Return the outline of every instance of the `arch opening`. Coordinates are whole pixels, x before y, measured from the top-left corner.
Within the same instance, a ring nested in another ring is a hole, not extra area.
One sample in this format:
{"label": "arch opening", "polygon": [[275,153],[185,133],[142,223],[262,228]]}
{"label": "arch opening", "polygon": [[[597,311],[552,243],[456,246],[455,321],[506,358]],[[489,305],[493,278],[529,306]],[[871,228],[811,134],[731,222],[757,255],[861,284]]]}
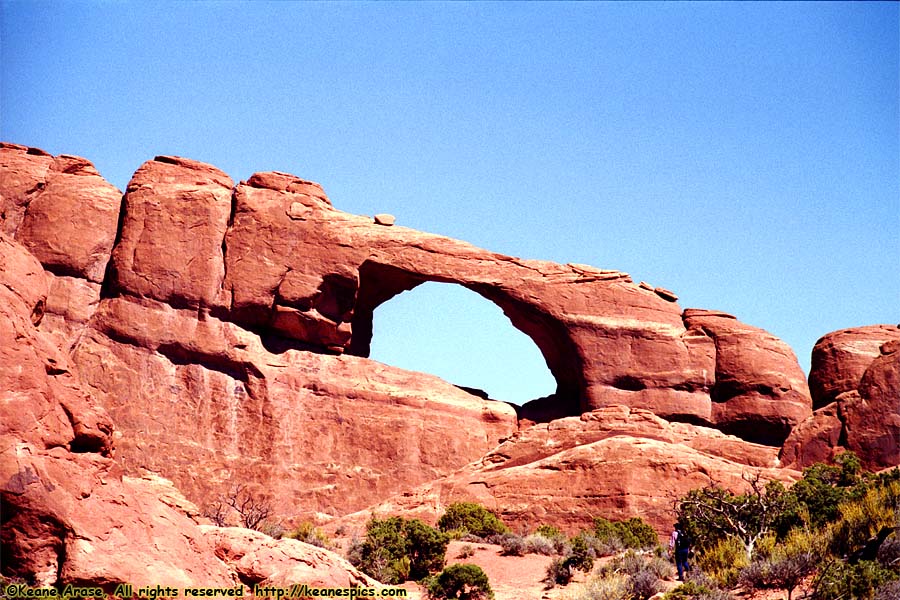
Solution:
{"label": "arch opening", "polygon": [[[352,322],[353,335],[347,350],[352,355],[370,357],[372,348],[373,320],[376,309],[387,301],[426,282],[459,284],[455,286],[437,286],[422,295],[412,294],[398,304],[399,321],[390,322],[392,309],[388,309],[384,329],[407,329],[407,339],[398,342],[409,347],[409,330],[416,325],[414,321],[427,317],[446,330],[472,320],[467,313],[453,319],[434,310],[429,295],[450,296],[439,303],[441,312],[457,297],[463,298],[457,311],[477,311],[479,321],[489,320],[490,325],[478,325],[488,332],[507,332],[487,336],[487,355],[505,357],[507,362],[493,368],[503,378],[537,381],[531,393],[527,392],[530,382],[516,386],[522,391],[509,394],[501,385],[481,383],[474,385],[473,378],[467,377],[462,382],[452,372],[448,375],[438,369],[400,363],[377,348],[376,359],[405,368],[436,374],[463,388],[483,386],[492,399],[512,402],[520,417],[540,421],[580,414],[585,387],[580,357],[565,327],[532,303],[499,284],[415,272],[370,260],[361,265],[358,292]],[[440,360],[470,364],[478,360],[471,357],[472,333],[468,339],[455,335],[454,342],[435,343],[427,339],[428,334],[420,335],[419,353],[438,353]],[[526,358],[519,360],[507,354],[504,346],[510,343],[520,346],[512,353]],[[474,292],[489,302],[483,303],[465,290]],[[406,305],[417,307],[419,316],[409,316],[416,312]],[[521,375],[523,369],[531,377]],[[409,356],[410,350],[400,349]]]}
{"label": "arch opening", "polygon": [[432,374],[476,395],[520,405],[537,397],[548,396],[556,391],[556,382],[537,346],[523,333],[512,326],[499,308],[473,292],[457,285],[427,282],[382,304],[375,312],[370,357],[375,360],[403,368]]}

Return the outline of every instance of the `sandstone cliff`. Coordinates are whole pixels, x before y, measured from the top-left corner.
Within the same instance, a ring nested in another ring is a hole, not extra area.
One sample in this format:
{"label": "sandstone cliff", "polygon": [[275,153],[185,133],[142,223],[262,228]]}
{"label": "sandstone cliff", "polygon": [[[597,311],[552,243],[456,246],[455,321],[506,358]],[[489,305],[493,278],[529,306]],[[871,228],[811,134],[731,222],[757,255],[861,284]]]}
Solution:
{"label": "sandstone cliff", "polygon": [[[193,552],[221,559],[194,563],[174,550],[161,551],[193,580],[230,581],[238,576],[225,548],[230,534],[205,532],[194,525],[197,510],[153,474],[168,478],[202,510],[240,483],[273,507],[278,517],[349,523],[373,507],[433,516],[449,501],[478,498],[517,523],[552,522],[573,528],[593,515],[644,516],[661,529],[669,523],[672,498],[710,480],[740,487],[744,472],[790,480],[799,474],[782,464],[799,467],[840,447],[855,449],[871,465],[897,464],[898,363],[890,327],[878,328],[861,362],[858,353],[824,350],[814,360],[813,397],[792,350],[774,336],[722,312],[679,308],[675,293],[631,280],[627,274],[583,265],[524,260],[335,209],[319,185],[282,173],[259,173],[237,184],[213,166],[178,157],[156,157],[137,170],[124,195],[104,180],[87,160],[4,143],[0,147],[0,229],[4,233],[2,270],[9,317],[0,349],[10,357],[2,363],[4,543],[25,571],[60,577],[60,549],[83,538],[81,520],[118,497],[122,516],[91,524],[115,532],[142,514],[141,535],[161,536],[167,526],[185,530]],[[478,397],[434,377],[369,361],[373,312],[381,303],[426,281],[457,283],[493,302],[540,348],[557,382],[556,393],[520,408]],[[110,540],[121,533],[96,533],[97,539]]]}
{"label": "sandstone cliff", "polygon": [[0,497],[2,565],[4,576],[19,577],[34,585],[70,584],[100,586],[111,594],[117,584],[231,587],[241,583],[282,585],[287,577],[322,586],[375,585],[338,556],[293,540],[276,541],[259,533],[197,525],[198,510],[168,481],[148,472],[126,474],[115,458],[114,425],[105,412],[84,390],[73,373],[73,363],[39,327],[50,285],[41,264],[21,246],[0,233],[0,379]]}

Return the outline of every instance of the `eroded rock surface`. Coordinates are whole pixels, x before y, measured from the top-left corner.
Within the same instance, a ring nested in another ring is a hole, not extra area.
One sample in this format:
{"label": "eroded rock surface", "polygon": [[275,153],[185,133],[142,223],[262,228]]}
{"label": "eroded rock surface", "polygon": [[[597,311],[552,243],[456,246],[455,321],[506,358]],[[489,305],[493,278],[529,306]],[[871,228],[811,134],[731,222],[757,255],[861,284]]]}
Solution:
{"label": "eroded rock surface", "polygon": [[[143,544],[163,535],[164,523],[187,537],[158,543],[159,553],[146,558],[161,572],[181,567],[177,580],[227,583],[240,577],[269,582],[296,575],[249,566],[230,549],[249,542],[248,533],[198,532],[195,509],[152,472],[172,480],[202,510],[239,484],[273,507],[277,517],[329,521],[408,493],[383,505],[426,512],[457,498],[481,499],[516,522],[575,524],[588,515],[645,516],[660,527],[668,525],[672,497],[710,481],[740,486],[747,471],[790,480],[795,472],[778,470],[777,453],[785,437],[805,435],[781,456],[797,465],[837,444],[870,449],[866,461],[897,462],[892,404],[897,398],[897,349],[882,343],[865,368],[841,367],[825,386],[837,391],[846,371],[855,386],[813,415],[809,390],[792,351],[771,335],[720,312],[679,308],[675,292],[592,266],[517,259],[461,242],[337,211],[319,185],[281,172],[258,173],[238,185],[215,167],[180,157],[158,157],[138,169],[123,196],[84,159],[4,143],[0,148],[0,229],[11,237],[0,239],[8,322],[3,325],[4,441],[4,518],[4,549],[29,572],[107,582],[135,576],[123,563],[102,563],[91,573],[81,539],[112,553],[120,541],[124,560],[137,560],[127,545],[129,519],[137,522],[133,538]],[[432,377],[368,361],[375,308],[425,281],[457,283],[495,303],[540,349],[557,382],[556,393],[515,410]],[[108,521],[86,522],[116,497],[122,501]],[[291,555],[295,550],[265,543],[257,556]],[[219,558],[199,564],[211,551]]]}
{"label": "eroded rock surface", "polygon": [[900,351],[900,326],[874,325],[836,331],[823,336],[814,346],[809,380],[816,412],[794,431],[785,443],[783,457],[786,463],[806,466],[818,461],[829,461],[838,451],[849,450],[857,454],[868,468],[877,469],[900,465]]}
{"label": "eroded rock surface", "polygon": [[130,477],[114,458],[114,427],[105,410],[83,389],[68,358],[38,326],[49,283],[40,263],[25,248],[0,233],[0,369],[0,540],[2,573],[38,586],[66,585],[101,586],[110,594],[117,584],[232,587],[241,583],[278,583],[295,576],[327,586],[373,583],[338,557],[298,541],[277,541],[252,531],[198,526],[198,511],[171,483],[151,473]]}
{"label": "eroded rock surface", "polygon": [[497,512],[512,528],[533,528],[536,523],[552,523],[573,533],[589,525],[596,515],[619,520],[639,515],[661,532],[671,529],[674,502],[692,489],[716,483],[738,491],[748,488],[747,477],[793,481],[800,473],[778,467],[778,449],[751,443],[712,429],[666,421],[645,410],[619,406],[606,408],[523,429],[482,459],[446,477],[394,497],[361,513],[349,515],[331,525],[361,528],[372,513],[380,515],[398,514],[420,518],[434,523],[450,503],[461,501],[478,502]]}

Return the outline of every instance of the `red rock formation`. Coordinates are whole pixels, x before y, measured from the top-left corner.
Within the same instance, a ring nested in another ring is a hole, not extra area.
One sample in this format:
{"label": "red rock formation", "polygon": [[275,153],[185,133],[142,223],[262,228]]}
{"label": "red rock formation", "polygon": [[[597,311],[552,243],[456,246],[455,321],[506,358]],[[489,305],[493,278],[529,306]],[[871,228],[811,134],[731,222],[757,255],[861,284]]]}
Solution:
{"label": "red rock formation", "polygon": [[639,515],[661,532],[669,530],[674,518],[674,502],[690,490],[715,483],[740,491],[749,487],[745,478],[754,476],[789,481],[799,476],[799,472],[778,468],[777,449],[750,443],[708,428],[667,422],[644,410],[618,406],[603,409],[523,429],[482,459],[448,476],[334,522],[330,525],[360,528],[373,512],[379,515],[399,514],[435,522],[451,502],[476,501],[498,512],[512,528],[531,528],[540,523],[551,523],[573,533],[589,525],[594,516],[621,519]]}
{"label": "red rock formation", "polygon": [[[123,468],[122,489],[141,487],[145,469],[165,475],[199,505],[212,503],[236,483],[243,483],[284,517],[336,518],[431,481],[441,502],[457,494],[492,499],[517,519],[572,521],[590,514],[645,513],[663,524],[669,500],[650,496],[660,480],[673,495],[712,479],[739,484],[742,470],[775,467],[774,453],[792,428],[812,414],[808,390],[793,354],[773,336],[718,312],[679,309],[674,292],[632,282],[628,274],[575,264],[562,265],[499,255],[462,242],[334,210],[320,186],[284,173],[259,173],[237,186],[215,167],[176,157],[157,157],[137,170],[123,198],[85,160],[7,144],[0,147],[0,204],[3,228],[35,253],[45,272],[33,258],[2,263],[10,284],[40,327],[30,334],[54,351],[60,366],[33,360],[25,371],[7,371],[25,391],[70,380],[88,408],[58,412],[28,439],[81,456],[109,453],[109,417],[119,432],[116,464],[77,467],[102,478]],[[477,397],[430,376],[399,370],[367,360],[377,306],[426,281],[459,283],[495,303],[539,347],[558,383],[556,394],[521,407],[523,433],[491,452],[520,426],[512,407]],[[886,359],[859,391],[888,404],[896,371]],[[41,404],[25,394],[3,410],[32,423]],[[847,422],[862,445],[877,435]],[[209,578],[232,576],[226,563]],[[6,475],[33,478],[18,467]],[[629,464],[627,474],[610,466]],[[528,420],[545,422],[527,429]]]}
{"label": "red rock formation", "polygon": [[37,329],[49,285],[39,262],[21,246],[0,233],[0,371],[0,545],[3,574],[43,586],[71,584],[102,587],[110,594],[117,584],[232,587],[243,582],[280,584],[292,576],[324,586],[369,585],[375,584],[333,554],[292,540],[276,541],[259,533],[197,526],[197,510],[169,482],[149,473],[139,477],[127,476],[113,457],[113,426],[105,411],[85,394],[73,372],[75,368],[48,335]]}
{"label": "red rock formation", "polygon": [[712,411],[711,421],[724,431],[749,440],[780,446],[795,425],[811,415],[809,393],[804,374],[792,350],[783,342],[765,331],[739,322],[733,316],[717,312],[688,309],[685,313],[685,323],[691,331],[703,332],[715,342],[715,383],[711,389]]}
{"label": "red rock formation", "polygon": [[54,160],[52,156],[42,150],[4,142],[0,142],[0,232],[13,236],[23,220],[26,209],[32,198],[41,191],[44,186],[47,172]]}
{"label": "red rock formation", "polygon": [[824,336],[817,341],[812,352],[809,386],[813,401],[813,409],[819,409],[835,401],[841,393],[858,390],[862,377],[873,361],[881,355],[881,345],[892,340],[900,340],[900,325],[874,325],[835,331]]}
{"label": "red rock formation", "polygon": [[875,325],[836,331],[823,336],[814,346],[809,380],[816,412],[795,429],[785,443],[782,458],[785,464],[807,466],[815,462],[831,460],[838,451],[850,450],[857,454],[867,468],[878,469],[900,465],[900,352],[900,326]]}

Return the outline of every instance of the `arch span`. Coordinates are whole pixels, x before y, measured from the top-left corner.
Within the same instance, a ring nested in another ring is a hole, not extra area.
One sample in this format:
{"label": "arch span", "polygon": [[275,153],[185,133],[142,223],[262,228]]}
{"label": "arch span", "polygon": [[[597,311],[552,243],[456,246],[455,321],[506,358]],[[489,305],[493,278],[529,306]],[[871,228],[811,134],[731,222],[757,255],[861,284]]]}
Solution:
{"label": "arch span", "polygon": [[555,392],[556,383],[539,349],[530,338],[513,326],[497,305],[467,288],[456,284],[425,282],[410,290],[402,293],[383,303],[375,310],[370,358],[396,367],[436,375],[474,395],[518,405]]}
{"label": "arch span", "polygon": [[520,416],[541,421],[561,416],[580,414],[581,398],[586,388],[580,356],[564,325],[525,300],[516,296],[515,290],[507,289],[497,283],[467,279],[456,279],[436,274],[417,272],[368,259],[359,267],[359,284],[355,308],[352,319],[352,337],[348,350],[350,354],[365,357],[370,356],[374,313],[379,306],[402,292],[410,290],[425,282],[456,283],[480,295],[499,307],[515,327],[529,337],[536,344],[556,382],[556,392],[550,396],[530,402],[520,408]]}

